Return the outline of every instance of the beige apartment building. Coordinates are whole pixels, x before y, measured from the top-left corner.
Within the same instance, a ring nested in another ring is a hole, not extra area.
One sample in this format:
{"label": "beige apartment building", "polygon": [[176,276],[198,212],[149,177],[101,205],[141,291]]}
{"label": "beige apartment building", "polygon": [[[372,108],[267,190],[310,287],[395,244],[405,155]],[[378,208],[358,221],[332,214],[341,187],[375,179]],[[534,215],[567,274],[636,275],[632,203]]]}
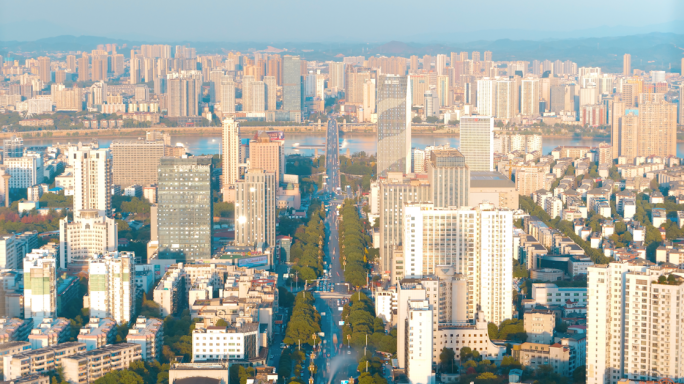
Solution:
{"label": "beige apartment building", "polygon": [[3,361],[3,373],[5,381],[13,380],[23,376],[36,374],[54,370],[57,366],[61,364],[64,358],[86,351],[86,344],[78,342],[67,342],[52,346],[19,353],[12,355],[4,356]]}
{"label": "beige apartment building", "polygon": [[285,169],[284,144],[284,140],[272,140],[266,132],[261,132],[255,140],[251,140],[249,144],[249,153],[250,169],[262,169],[268,173],[274,173],[276,177],[275,186],[277,187],[283,179]]}
{"label": "beige apartment building", "polygon": [[528,196],[540,189],[543,189],[545,185],[546,171],[548,169],[548,165],[542,166],[537,166],[531,165],[518,168],[515,174],[515,180],[516,188],[520,196],[521,195]]}
{"label": "beige apartment building", "polygon": [[[0,344],[0,362],[2,361],[2,357],[6,355],[12,355],[18,353],[20,353],[24,351],[31,350],[31,343],[24,341],[13,341],[9,342]],[[2,368],[3,368],[0,364],[0,376],[3,373]]]}
{"label": "beige apartment building", "polygon": [[552,345],[527,342],[513,347],[512,353],[514,358],[520,362],[523,366],[535,369],[543,365],[550,365],[555,373],[565,377],[571,377],[572,373],[569,369],[570,365],[570,348],[557,343]]}
{"label": "beige apartment building", "polygon": [[524,327],[528,336],[527,341],[532,343],[549,344],[553,341],[553,337],[556,317],[554,312],[550,310],[532,310],[532,311],[524,313]]}
{"label": "beige apartment building", "polygon": [[159,159],[165,155],[165,145],[163,141],[131,140],[117,140],[111,143],[110,149],[112,156],[112,166],[113,184],[118,185],[123,188],[136,184],[145,186],[157,183],[157,178]]}
{"label": "beige apartment building", "polygon": [[152,318],[146,318],[143,316],[139,316],[136,320],[135,325],[130,329],[126,339],[127,343],[138,344],[141,346],[142,359],[147,361],[160,360],[163,341],[163,323],[161,320]]}
{"label": "beige apartment building", "polygon": [[107,346],[83,353],[66,357],[62,359],[62,365],[64,368],[64,379],[70,383],[89,384],[101,377],[112,371],[125,369],[129,367],[131,362],[141,360],[141,346],[137,344],[124,343]]}

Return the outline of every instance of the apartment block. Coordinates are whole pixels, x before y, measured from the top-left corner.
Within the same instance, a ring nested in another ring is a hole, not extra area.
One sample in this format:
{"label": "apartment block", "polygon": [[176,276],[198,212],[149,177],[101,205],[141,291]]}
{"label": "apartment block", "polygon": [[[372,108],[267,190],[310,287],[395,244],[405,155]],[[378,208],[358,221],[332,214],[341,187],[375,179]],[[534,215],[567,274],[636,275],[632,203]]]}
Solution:
{"label": "apartment block", "polygon": [[183,305],[183,301],[187,299],[186,282],[186,276],[183,268],[183,264],[180,263],[169,268],[155,288],[153,294],[154,302],[160,305],[160,315],[164,317],[178,314]]}
{"label": "apartment block", "polygon": [[524,326],[528,337],[527,341],[532,343],[549,344],[553,341],[554,330],[556,323],[556,317],[555,312],[548,310],[534,310],[524,313]]}
{"label": "apartment block", "polygon": [[13,341],[27,341],[29,333],[33,327],[33,318],[25,319],[2,317],[0,320],[0,342],[5,343]]}
{"label": "apartment block", "polygon": [[135,301],[137,287],[135,283],[135,255],[131,252],[118,252],[118,251],[92,257],[89,261],[89,285],[88,297],[84,299],[90,309],[91,316],[101,318],[111,318],[119,324],[128,323],[133,319],[135,310]]}
{"label": "apartment block", "polygon": [[65,318],[43,318],[41,322],[35,325],[35,328],[31,330],[28,340],[31,343],[32,349],[38,349],[53,346],[67,341],[71,336],[71,332],[70,321]]}
{"label": "apartment block", "polygon": [[254,323],[242,324],[238,323],[234,326],[225,327],[215,326],[203,327],[199,326],[192,332],[192,358],[193,362],[198,362],[220,360],[247,360],[258,356],[261,345],[261,341],[259,337],[259,325]]}
{"label": "apartment block", "polygon": [[81,269],[87,269],[90,258],[103,254],[117,251],[118,247],[118,231],[115,219],[104,216],[94,209],[87,209],[75,212],[73,221],[69,221],[66,217],[60,220],[60,264],[63,268],[68,265],[70,268]]}
{"label": "apartment block", "polygon": [[3,357],[3,373],[5,381],[16,379],[23,376],[43,373],[54,370],[61,364],[66,357],[87,351],[84,343],[76,342],[66,342],[56,345],[15,354]]}
{"label": "apartment block", "polygon": [[24,259],[23,270],[25,275],[24,288],[24,311],[25,317],[33,318],[35,322],[40,322],[44,318],[49,318],[56,317],[58,309],[57,306],[57,290],[56,283],[57,279],[56,272],[57,267],[55,254],[47,249],[38,249],[26,255]]}
{"label": "apartment block", "polygon": [[142,359],[146,361],[160,360],[163,342],[163,321],[158,319],[139,316],[131,329],[130,329],[126,338],[127,343],[139,344],[141,348]]}
{"label": "apartment block", "polygon": [[101,319],[96,317],[91,317],[88,324],[84,325],[80,330],[76,340],[85,344],[86,344],[86,350],[89,351],[99,348],[106,346],[104,345],[112,344],[116,341],[117,327],[116,328],[117,323],[112,319],[105,318]]}
{"label": "apartment block", "polygon": [[110,372],[117,370],[127,369],[133,361],[141,360],[141,346],[137,344],[121,343],[120,344],[108,345],[104,347],[62,358],[61,362],[64,369],[64,379],[70,383],[89,384]]}
{"label": "apartment block", "polygon": [[270,246],[275,246],[275,199],[277,175],[266,170],[253,168],[248,170],[243,181],[236,182],[235,227],[235,244],[239,246],[261,246],[265,243]]}
{"label": "apartment block", "polygon": [[[9,341],[11,342],[0,343],[0,363],[5,355],[12,355],[18,353],[26,351],[31,350],[31,343],[24,341]],[[2,374],[2,369],[0,366],[0,374]]]}
{"label": "apartment block", "polygon": [[110,149],[112,156],[112,176],[113,184],[119,185],[122,189],[135,184],[145,186],[157,183],[159,161],[165,154],[165,149],[166,143],[162,140],[156,140],[152,141],[140,139],[138,140],[116,140],[112,142]]}

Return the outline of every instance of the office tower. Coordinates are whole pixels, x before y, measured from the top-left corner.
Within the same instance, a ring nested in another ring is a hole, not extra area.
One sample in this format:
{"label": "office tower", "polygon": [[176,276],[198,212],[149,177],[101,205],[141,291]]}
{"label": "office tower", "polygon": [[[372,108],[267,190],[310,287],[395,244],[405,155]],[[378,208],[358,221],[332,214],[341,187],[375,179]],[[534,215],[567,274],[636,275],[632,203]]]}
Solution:
{"label": "office tower", "polygon": [[7,157],[17,158],[23,156],[24,150],[23,138],[18,136],[13,136],[8,139],[3,139],[3,158],[9,158]]}
{"label": "office tower", "polygon": [[477,110],[480,115],[489,116],[494,116],[496,108],[497,93],[497,81],[492,79],[486,78],[477,81]]}
{"label": "office tower", "polygon": [[404,178],[403,171],[395,173],[391,172],[387,174],[387,178],[380,180],[379,194],[380,198],[380,265],[382,273],[386,276],[389,276],[392,266],[392,257],[393,253],[397,247],[401,246],[404,234],[403,219],[404,205],[408,203],[429,201],[431,192],[429,183],[425,180]]}
{"label": "office tower", "polygon": [[303,105],[303,95],[302,88],[303,84],[301,70],[301,61],[299,56],[285,55],[283,61],[283,110],[291,112],[300,116],[299,119],[301,119],[301,113]]}
{"label": "office tower", "polygon": [[444,54],[438,54],[436,57],[435,63],[436,69],[438,75],[445,75],[446,73],[446,66],[447,56]]}
{"label": "office tower", "polygon": [[83,268],[87,266],[87,261],[90,257],[98,255],[103,253],[116,251],[118,246],[118,234],[116,220],[100,215],[97,210],[89,209],[85,209],[74,213],[74,218],[71,222],[66,218],[60,219],[60,266],[65,269],[67,265],[71,268]]}
{"label": "office tower", "polygon": [[446,149],[444,150],[436,150],[431,152],[427,165],[428,180],[431,187],[431,197],[430,201],[433,202],[434,206],[440,208],[468,206],[468,202],[470,182],[470,173],[469,168],[466,164],[464,156],[457,149]]}
{"label": "office tower", "polygon": [[26,254],[23,261],[24,283],[24,314],[25,318],[33,318],[34,324],[40,324],[44,318],[52,318],[56,317],[58,312],[57,303],[57,286],[56,288],[57,277],[56,272],[57,268],[55,254],[45,249],[35,249],[30,253]]}
{"label": "office tower", "polygon": [[515,109],[515,101],[516,89],[515,82],[508,80],[497,80],[495,84],[496,88],[496,99],[494,104],[495,108],[493,115],[501,119],[510,119],[516,116],[517,112]]}
{"label": "office tower", "polygon": [[239,123],[230,118],[223,120],[222,143],[223,152],[222,155],[222,184],[224,188],[233,187],[239,178],[239,165],[240,161],[239,156],[240,146],[239,127]]}
{"label": "office tower", "polygon": [[377,93],[377,110],[378,120],[377,137],[378,159],[377,168],[379,176],[384,177],[389,172],[397,172],[410,173],[411,135],[411,90],[407,76],[380,75]]}
{"label": "office tower", "polygon": [[254,81],[254,76],[249,75],[243,76],[242,81],[242,112],[253,112],[253,88],[252,84]]}
{"label": "office tower", "polygon": [[157,184],[158,167],[160,159],[165,155],[165,149],[166,145],[164,140],[140,140],[114,140],[110,146],[110,151],[112,155],[112,174],[113,184],[120,186],[122,189],[135,184],[143,186]]}
{"label": "office tower", "polygon": [[251,83],[252,89],[251,94],[252,98],[251,107],[251,111],[257,113],[262,113],[266,110],[265,107],[265,86],[263,81],[255,81]]}
{"label": "office tower", "polygon": [[676,269],[665,266],[657,266],[643,259],[637,259],[633,261],[613,262],[607,265],[598,265],[588,268],[587,343],[587,384],[616,384],[623,379],[638,381],[657,381],[664,378],[680,381],[683,375],[680,359],[684,352],[684,341],[681,329],[681,320],[684,316],[684,304],[680,299],[684,293],[682,278]]}
{"label": "office tower", "polygon": [[629,54],[624,54],[623,59],[623,75],[626,76],[631,76],[631,55]]}
{"label": "office tower", "polygon": [[268,132],[260,131],[254,139],[249,141],[249,151],[250,167],[260,169],[270,173],[274,173],[276,177],[276,187],[282,182],[285,169],[284,140],[284,134],[280,131],[272,131]]}
{"label": "office tower", "polygon": [[520,111],[523,116],[534,116],[539,114],[539,79],[531,78],[526,78],[522,80],[521,87]]}
{"label": "office tower", "polygon": [[432,325],[433,317],[433,309],[428,300],[408,300],[408,315],[405,319],[406,325],[405,327],[407,335],[405,344],[409,346],[406,350],[406,374],[411,383],[429,383],[433,382],[432,365],[432,354],[428,352],[432,350],[433,342],[433,327],[428,325]]}
{"label": "office tower", "polygon": [[8,186],[12,189],[25,189],[37,184],[42,183],[44,178],[43,162],[42,155],[38,154],[30,154],[20,157],[9,157],[4,159],[4,174],[11,176]]}
{"label": "office tower", "polygon": [[676,120],[677,108],[675,104],[665,101],[662,94],[642,94],[643,100],[640,104],[638,115],[638,155],[647,157],[652,155],[664,157],[671,156],[677,156],[676,145]]}
{"label": "office tower", "polygon": [[451,265],[457,274],[461,274],[466,278],[468,295],[467,317],[472,319],[478,310],[483,311],[487,319],[497,325],[513,316],[511,284],[513,276],[512,266],[513,244],[512,238],[513,218],[513,211],[498,209],[488,202],[473,208],[435,208],[433,204],[407,204],[404,208],[404,263],[406,276],[422,276],[437,273],[440,265]]}
{"label": "office tower", "polygon": [[466,162],[471,172],[476,171],[493,171],[493,154],[494,150],[493,145],[493,138],[494,120],[492,117],[473,115],[475,116],[461,116],[460,123],[461,130],[460,135],[460,152],[464,155]]}
{"label": "office tower", "polygon": [[92,149],[89,147],[79,147],[70,152],[70,156],[74,156],[70,160],[74,168],[74,203],[73,208],[75,212],[88,209],[96,209],[101,216],[111,216],[111,210],[112,166],[112,156],[110,151],[106,149]]}
{"label": "office tower", "polygon": [[221,81],[221,98],[220,96],[221,112],[224,114],[230,114],[235,113],[235,83],[229,78],[224,77]]}
{"label": "office tower", "polygon": [[212,243],[211,228],[213,217],[213,210],[211,186],[212,164],[211,157],[200,157],[180,158],[163,157],[160,161],[158,179],[158,207],[157,211],[158,223],[159,252],[160,258],[183,260],[206,259],[210,258],[212,254]]}
{"label": "office tower", "polygon": [[235,241],[238,246],[258,246],[265,243],[269,246],[275,246],[275,205],[276,181],[276,174],[261,169],[251,168],[246,173],[244,179],[236,183],[235,225]]}
{"label": "office tower", "polygon": [[484,61],[492,61],[492,52],[490,51],[485,51],[484,54]]}
{"label": "office tower", "polygon": [[75,55],[67,55],[66,59],[66,63],[67,71],[70,73],[75,73],[76,71],[76,59]]}
{"label": "office tower", "polygon": [[198,95],[201,87],[201,83],[199,80],[191,78],[176,78],[174,79],[168,79],[167,85],[168,89],[168,96],[167,100],[168,104],[168,117],[198,116]]}
{"label": "office tower", "polygon": [[345,64],[342,62],[328,62],[329,70],[329,88],[334,89],[339,92],[345,88]]}
{"label": "office tower", "polygon": [[451,105],[452,97],[450,86],[451,82],[448,75],[442,75],[438,76],[437,83],[437,93],[439,101],[439,107],[447,107]]}
{"label": "office tower", "polygon": [[275,76],[265,76],[263,81],[265,88],[264,87],[265,95],[265,111],[275,111],[277,108],[277,84]]}
{"label": "office tower", "polygon": [[51,82],[51,61],[49,57],[43,57],[38,57],[39,73],[39,78],[43,83],[47,83]]}
{"label": "office tower", "polygon": [[367,122],[371,122],[371,115],[376,113],[376,86],[375,79],[369,79],[365,81],[363,91],[363,121]]}
{"label": "office tower", "polygon": [[104,318],[111,318],[119,324],[130,323],[135,314],[136,298],[135,267],[135,254],[128,252],[111,252],[89,258],[89,266],[88,301],[91,317]]}
{"label": "office tower", "polygon": [[88,55],[85,53],[83,53],[82,57],[77,60],[78,62],[78,80],[79,82],[88,81],[90,80],[90,76],[89,59]]}

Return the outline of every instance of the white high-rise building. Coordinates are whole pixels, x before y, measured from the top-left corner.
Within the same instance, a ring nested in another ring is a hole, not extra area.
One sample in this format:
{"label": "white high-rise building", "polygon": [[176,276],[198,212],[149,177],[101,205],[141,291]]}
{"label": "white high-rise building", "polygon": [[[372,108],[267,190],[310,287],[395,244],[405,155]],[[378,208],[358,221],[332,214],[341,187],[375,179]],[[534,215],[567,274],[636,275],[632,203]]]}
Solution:
{"label": "white high-rise building", "polygon": [[463,116],[460,120],[460,152],[465,156],[467,164],[471,172],[482,171],[494,171],[493,159],[494,147],[494,139],[493,135],[494,127],[494,118],[487,116],[472,115],[474,116]]}
{"label": "white high-rise building", "polygon": [[9,174],[11,177],[9,181],[9,187],[13,189],[25,189],[37,184],[42,183],[44,176],[42,155],[38,154],[28,154],[28,153],[21,157],[6,157],[4,160],[5,174]]}
{"label": "white high-rise building", "polygon": [[245,175],[244,180],[236,183],[235,224],[235,243],[240,246],[255,246],[265,243],[271,246],[275,246],[275,209],[276,175],[261,169],[250,169]]}
{"label": "white high-rise building", "polygon": [[135,254],[130,252],[119,252],[115,251],[92,257],[89,261],[89,277],[88,302],[91,316],[101,318],[112,318],[119,324],[129,322],[134,318],[136,293],[135,274]]}
{"label": "white high-rise building", "polygon": [[223,173],[222,178],[224,188],[227,187],[232,187],[239,178],[239,160],[240,148],[239,125],[236,121],[231,118],[223,120],[223,131],[222,136],[223,152],[222,169]]}
{"label": "white high-rise building", "polygon": [[657,266],[643,259],[637,259],[633,261],[613,262],[607,265],[597,265],[588,268],[588,286],[586,367],[588,384],[616,384],[623,379],[634,381],[656,381],[667,378],[675,382],[684,382],[684,364],[680,361],[684,353],[684,334],[681,323],[684,318],[684,274],[679,269]]}
{"label": "white high-rise building", "polygon": [[496,96],[496,107],[493,115],[501,119],[511,119],[517,115],[516,106],[517,95],[516,90],[517,87],[516,82],[508,80],[497,80],[496,85],[497,89]]}
{"label": "white high-rise building", "polygon": [[444,54],[438,54],[436,57],[435,64],[438,76],[445,75],[446,73],[447,56]]}
{"label": "white high-rise building", "polygon": [[345,86],[345,63],[341,62],[328,62],[329,68],[329,78],[330,80],[328,86],[331,89],[338,91],[344,90]]}
{"label": "white high-rise building", "polygon": [[522,80],[521,86],[520,99],[520,111],[523,116],[533,116],[539,114],[539,79],[533,78],[527,78]]}
{"label": "white high-rise building", "polygon": [[54,253],[46,249],[35,249],[25,256],[23,264],[24,278],[24,314],[25,318],[33,318],[34,324],[40,324],[44,318],[53,318],[57,316],[57,290],[56,283],[57,279],[56,272],[57,267]]}
{"label": "white high-rise building", "polygon": [[111,215],[112,164],[112,157],[109,149],[92,149],[89,147],[84,146],[79,148],[70,149],[70,156],[73,156],[74,178],[74,200],[73,209],[75,214],[82,210],[87,210],[96,209],[100,216]]}
{"label": "white high-rise building", "polygon": [[485,116],[495,116],[496,111],[497,91],[497,81],[489,78],[485,78],[477,81],[477,108],[478,114]]}
{"label": "white high-rise building", "polygon": [[60,219],[60,266],[64,267],[75,262],[77,262],[85,266],[91,257],[110,252],[116,251],[118,246],[118,236],[116,220],[100,215],[97,210],[82,210],[74,214],[74,220],[70,223],[67,218]]}
{"label": "white high-rise building", "polygon": [[463,275],[467,279],[468,291],[468,318],[472,320],[479,309],[489,321],[498,324],[513,317],[512,297],[513,277],[513,211],[496,208],[493,204],[484,203],[474,208],[452,208],[438,209],[432,204],[405,204],[404,209],[404,239],[403,243],[405,276],[422,276],[434,274],[439,270],[438,266],[449,265],[454,267],[455,273]]}
{"label": "white high-rise building", "polygon": [[406,374],[411,384],[429,384],[434,383],[434,376],[432,373],[433,322],[433,309],[428,300],[418,300],[408,300],[408,313],[405,330],[406,334]]}
{"label": "white high-rise building", "polygon": [[220,88],[220,98],[221,112],[224,114],[230,114],[235,113],[235,84],[231,77],[225,76],[221,81]]}

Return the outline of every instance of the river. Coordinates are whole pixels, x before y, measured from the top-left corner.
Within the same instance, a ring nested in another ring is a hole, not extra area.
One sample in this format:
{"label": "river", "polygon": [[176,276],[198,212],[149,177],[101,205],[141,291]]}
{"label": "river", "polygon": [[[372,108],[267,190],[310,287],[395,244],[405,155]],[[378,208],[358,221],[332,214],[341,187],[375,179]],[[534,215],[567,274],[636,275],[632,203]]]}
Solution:
{"label": "river", "polygon": [[[220,135],[212,136],[194,137],[182,136],[172,137],[172,144],[183,144],[190,153],[198,155],[205,154],[218,154],[221,139]],[[345,153],[348,149],[352,154],[363,151],[367,153],[376,153],[376,136],[372,134],[355,134],[347,133],[340,137],[340,143],[341,152]],[[300,154],[308,156],[313,155],[315,149],[297,149],[296,145],[325,145],[325,135],[299,134],[286,134],[285,139],[286,154]],[[597,139],[559,138],[543,138],[543,154],[549,154],[554,147],[561,146],[597,146],[599,143],[609,141],[608,139]],[[449,143],[452,148],[459,148],[459,139],[455,137],[443,136],[420,135],[412,137],[412,147],[420,149],[433,145],[438,145]],[[30,145],[50,145],[55,141],[65,142],[65,139],[53,140],[32,140],[26,143]],[[677,143],[677,157],[684,157],[684,143]],[[109,147],[113,139],[98,139],[101,148]],[[243,137],[250,137],[250,134]],[[88,140],[87,137],[81,140]]]}

